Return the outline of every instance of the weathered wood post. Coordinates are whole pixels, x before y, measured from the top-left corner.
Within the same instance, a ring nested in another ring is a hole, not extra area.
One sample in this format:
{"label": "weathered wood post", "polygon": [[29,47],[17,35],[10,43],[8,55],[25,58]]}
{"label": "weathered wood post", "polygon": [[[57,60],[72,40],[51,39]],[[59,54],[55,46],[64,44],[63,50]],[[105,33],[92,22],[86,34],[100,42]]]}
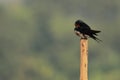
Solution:
{"label": "weathered wood post", "polygon": [[80,80],[88,80],[88,39],[81,38],[80,41]]}

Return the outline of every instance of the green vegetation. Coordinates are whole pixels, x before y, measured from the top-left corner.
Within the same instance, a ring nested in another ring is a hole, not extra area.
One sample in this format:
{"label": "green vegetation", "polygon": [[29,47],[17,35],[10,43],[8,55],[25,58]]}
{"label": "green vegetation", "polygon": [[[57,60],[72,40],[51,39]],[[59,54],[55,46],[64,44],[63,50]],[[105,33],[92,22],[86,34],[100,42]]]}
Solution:
{"label": "green vegetation", "polygon": [[79,80],[79,38],[74,34],[73,30],[74,26],[74,22],[78,19],[82,19],[83,20],[90,25],[93,29],[97,29],[103,31],[98,37],[103,40],[103,43],[99,44],[93,40],[89,38],[89,80],[120,80],[120,60],[119,55],[120,49],[120,36],[119,32],[120,28],[120,9],[119,11],[120,4],[119,0],[90,0],[52,0],[10,0],[12,1],[6,0],[1,0],[0,3],[0,80]]}

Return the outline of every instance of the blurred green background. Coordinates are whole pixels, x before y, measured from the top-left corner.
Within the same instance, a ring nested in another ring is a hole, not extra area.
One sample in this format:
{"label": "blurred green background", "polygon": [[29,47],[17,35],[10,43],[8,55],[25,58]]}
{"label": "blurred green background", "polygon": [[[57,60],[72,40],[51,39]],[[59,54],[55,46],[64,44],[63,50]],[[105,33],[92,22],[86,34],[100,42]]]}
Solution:
{"label": "blurred green background", "polygon": [[120,0],[0,0],[0,80],[79,80],[79,37],[76,36],[73,31],[74,27],[74,23],[77,19],[81,19],[91,26],[92,29],[102,30],[102,33],[99,34],[99,38],[104,42],[99,44],[93,40],[89,38],[89,80],[120,80],[120,23]]}

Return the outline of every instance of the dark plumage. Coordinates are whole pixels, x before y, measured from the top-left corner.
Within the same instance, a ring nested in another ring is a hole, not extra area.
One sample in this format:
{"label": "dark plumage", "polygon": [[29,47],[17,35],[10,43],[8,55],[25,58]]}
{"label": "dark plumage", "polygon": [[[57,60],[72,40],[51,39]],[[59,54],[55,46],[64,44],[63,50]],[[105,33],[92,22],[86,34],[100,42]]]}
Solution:
{"label": "dark plumage", "polygon": [[75,26],[74,30],[76,34],[77,35],[81,37],[81,38],[85,38],[90,37],[95,40],[98,41],[102,41],[96,37],[98,32],[99,33],[102,31],[96,30],[92,30],[87,24],[80,20],[78,20],[75,22]]}

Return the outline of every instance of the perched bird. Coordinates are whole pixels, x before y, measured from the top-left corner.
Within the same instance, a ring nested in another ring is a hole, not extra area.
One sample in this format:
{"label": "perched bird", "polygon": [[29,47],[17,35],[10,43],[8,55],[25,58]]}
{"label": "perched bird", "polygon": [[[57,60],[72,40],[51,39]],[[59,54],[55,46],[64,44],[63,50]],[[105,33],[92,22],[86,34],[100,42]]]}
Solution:
{"label": "perched bird", "polygon": [[99,36],[96,34],[102,32],[98,30],[92,30],[87,24],[80,20],[78,20],[75,22],[75,26],[74,30],[77,36],[78,36],[82,38],[87,39],[89,37],[99,42],[100,41],[102,41],[95,36]]}

